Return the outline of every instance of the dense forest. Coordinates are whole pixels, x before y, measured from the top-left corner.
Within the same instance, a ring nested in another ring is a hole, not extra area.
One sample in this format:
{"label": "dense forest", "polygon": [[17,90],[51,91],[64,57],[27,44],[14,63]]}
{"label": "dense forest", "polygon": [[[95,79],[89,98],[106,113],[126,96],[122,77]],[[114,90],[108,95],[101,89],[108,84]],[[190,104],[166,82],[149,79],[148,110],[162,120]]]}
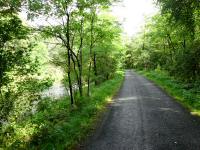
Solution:
{"label": "dense forest", "polygon": [[[109,14],[109,7],[113,1],[107,0],[96,0],[86,1],[82,0],[72,1],[74,0],[66,1],[60,0],[50,1],[36,0],[32,1],[10,0],[0,0],[0,20],[0,43],[0,90],[1,94],[0,101],[0,138],[1,148],[5,149],[50,148],[56,147],[61,149],[65,147],[70,147],[70,142],[68,138],[74,142],[80,138],[80,131],[91,122],[91,116],[95,114],[97,109],[101,106],[95,100],[83,109],[81,105],[86,105],[89,99],[96,99],[92,90],[95,85],[96,87],[105,81],[114,77],[116,71],[120,66],[120,57],[122,52],[120,35],[121,29],[116,19]],[[43,91],[53,85],[58,78],[62,84],[63,83],[69,95],[56,101],[51,98],[44,98],[40,95]],[[48,23],[34,27],[30,26],[19,17],[19,12],[26,14],[28,19],[33,21],[40,17]],[[109,95],[109,90],[108,93],[104,93],[97,97],[102,100]],[[59,69],[62,74],[60,78],[56,76]],[[89,120],[84,120],[84,110],[86,115]],[[76,117],[76,110],[82,109]],[[65,135],[64,129],[68,131],[68,135]],[[53,19],[53,24],[48,21]],[[82,122],[83,126],[77,127]],[[116,82],[113,87],[120,83]],[[69,114],[72,118],[70,122]],[[114,89],[110,88],[112,93]]]}
{"label": "dense forest", "polygon": [[158,0],[159,7],[161,8],[161,12],[152,17],[147,19],[146,23],[143,27],[142,31],[135,37],[132,40],[127,46],[126,57],[126,68],[151,69],[162,69],[166,71],[171,75],[181,80],[192,84],[194,83],[198,84],[200,75],[200,40],[200,26],[199,7],[200,5],[198,1],[188,0],[183,0],[178,1],[168,0],[166,1]]}
{"label": "dense forest", "polygon": [[[7,0],[0,0],[0,149],[70,149],[77,145],[88,133],[101,112],[105,109],[105,105],[109,102],[114,93],[118,90],[123,80],[123,69],[150,70],[158,70],[166,73],[183,83],[186,89],[193,89],[193,93],[198,93],[200,88],[200,4],[198,0],[157,0],[156,5],[160,8],[160,12],[147,20],[141,31],[131,39],[131,42],[123,43],[122,29],[117,19],[110,14],[110,9],[112,5],[116,0]],[[68,95],[56,99],[52,97],[43,97],[42,94],[44,90],[49,88],[56,83],[59,83],[63,85]],[[33,22],[39,18],[45,21],[44,25],[34,26],[30,25],[20,17],[20,13],[26,14],[28,20]]]}

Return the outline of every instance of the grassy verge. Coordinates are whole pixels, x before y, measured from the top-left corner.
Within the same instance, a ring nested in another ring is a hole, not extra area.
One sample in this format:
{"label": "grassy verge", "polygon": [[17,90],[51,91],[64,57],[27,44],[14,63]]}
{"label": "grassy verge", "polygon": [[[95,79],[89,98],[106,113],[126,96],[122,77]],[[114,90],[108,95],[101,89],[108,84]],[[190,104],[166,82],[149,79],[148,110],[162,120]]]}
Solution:
{"label": "grassy verge", "polygon": [[103,83],[97,87],[92,88],[92,93],[91,97],[86,97],[77,99],[76,104],[76,108],[70,109],[69,98],[66,97],[56,101],[54,100],[47,99],[41,102],[38,108],[38,112],[25,121],[17,123],[10,125],[15,131],[15,135],[12,135],[12,141],[6,141],[11,143],[8,147],[8,149],[49,149],[47,150],[56,149],[60,150],[65,149],[71,149],[75,146],[82,140],[90,133],[96,122],[98,117],[105,109],[107,104],[111,101],[113,96],[118,90],[123,80],[123,72],[118,72],[113,79],[107,81]]}
{"label": "grassy verge", "polygon": [[150,80],[151,80],[163,89],[170,95],[173,97],[187,108],[190,110],[193,115],[197,115],[200,116],[200,89],[197,89],[193,88],[187,89],[187,86],[179,81],[178,81],[172,77],[169,76],[166,72],[160,71],[148,71],[142,70],[144,71],[138,71],[139,74],[143,75],[149,79]]}

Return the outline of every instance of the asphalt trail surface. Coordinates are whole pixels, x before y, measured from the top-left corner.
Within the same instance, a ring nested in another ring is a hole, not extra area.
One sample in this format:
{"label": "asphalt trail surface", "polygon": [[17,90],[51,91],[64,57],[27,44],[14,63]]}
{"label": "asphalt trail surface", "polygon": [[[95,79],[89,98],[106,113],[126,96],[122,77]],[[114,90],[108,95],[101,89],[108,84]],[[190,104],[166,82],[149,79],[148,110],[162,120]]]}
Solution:
{"label": "asphalt trail surface", "polygon": [[89,138],[89,142],[82,148],[88,150],[200,150],[200,119],[193,116],[179,104],[175,101],[159,88],[152,83],[143,77],[127,69],[125,76],[125,80],[118,94],[115,98],[114,103],[110,106],[109,110],[104,117],[101,124],[96,130],[94,134]]}

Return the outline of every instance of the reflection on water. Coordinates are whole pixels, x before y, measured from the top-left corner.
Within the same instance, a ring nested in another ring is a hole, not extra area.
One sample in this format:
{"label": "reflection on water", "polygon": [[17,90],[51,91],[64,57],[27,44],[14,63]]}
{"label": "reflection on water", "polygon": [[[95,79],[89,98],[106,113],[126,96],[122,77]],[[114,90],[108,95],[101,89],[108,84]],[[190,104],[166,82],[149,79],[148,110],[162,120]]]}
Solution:
{"label": "reflection on water", "polygon": [[68,91],[67,90],[63,85],[59,84],[60,85],[54,85],[48,89],[44,90],[41,95],[43,99],[44,98],[46,97],[59,98],[65,96],[69,95],[68,94]]}

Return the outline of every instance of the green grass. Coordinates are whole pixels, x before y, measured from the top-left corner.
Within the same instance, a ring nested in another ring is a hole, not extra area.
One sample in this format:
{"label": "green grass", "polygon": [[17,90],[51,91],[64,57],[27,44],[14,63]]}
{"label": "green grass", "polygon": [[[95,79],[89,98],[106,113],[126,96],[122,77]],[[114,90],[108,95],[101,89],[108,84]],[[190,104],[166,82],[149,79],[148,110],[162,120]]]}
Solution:
{"label": "green grass", "polygon": [[166,91],[169,95],[173,97],[184,106],[191,112],[191,114],[200,116],[200,89],[198,88],[188,88],[188,86],[182,82],[177,80],[174,78],[168,75],[166,72],[157,70],[158,71],[148,71],[144,70],[142,71],[138,71],[138,73],[146,77],[150,80],[157,84],[159,86]]}
{"label": "green grass", "polygon": [[27,120],[10,125],[11,130],[15,130],[14,135],[11,135],[12,138],[5,139],[5,143],[4,143],[7,147],[7,149],[37,149],[52,150],[54,149],[59,150],[68,149],[72,149],[76,146],[87,137],[88,134],[92,131],[100,116],[106,109],[106,105],[111,101],[113,96],[118,90],[123,80],[123,72],[118,72],[113,79],[107,81],[103,83],[97,87],[92,87],[92,93],[91,97],[87,97],[81,98],[76,99],[76,106],[72,109],[69,102],[69,98],[67,97],[54,101],[47,99],[43,101],[39,104],[39,111],[35,114],[27,119]]}

